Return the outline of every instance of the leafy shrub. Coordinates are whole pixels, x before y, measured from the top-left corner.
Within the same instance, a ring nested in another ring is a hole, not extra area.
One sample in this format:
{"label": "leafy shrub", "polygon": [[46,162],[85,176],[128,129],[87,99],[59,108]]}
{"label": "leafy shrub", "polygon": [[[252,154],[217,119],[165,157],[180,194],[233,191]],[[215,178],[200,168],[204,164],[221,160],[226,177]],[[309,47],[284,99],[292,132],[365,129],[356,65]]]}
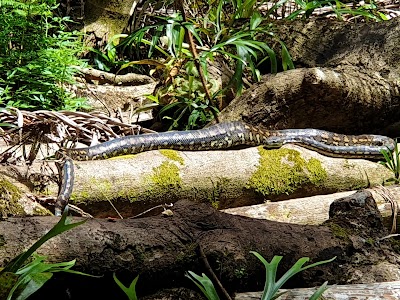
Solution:
{"label": "leafy shrub", "polygon": [[84,105],[84,99],[73,99],[71,95],[63,89],[63,83],[73,83],[73,74],[77,72],[73,66],[83,66],[84,62],[76,57],[83,49],[83,45],[77,32],[67,32],[65,23],[69,19],[53,16],[53,10],[57,7],[56,0],[30,0],[26,1],[10,0],[0,0],[0,25],[2,29],[0,33],[0,105],[22,108],[61,109],[75,109]]}

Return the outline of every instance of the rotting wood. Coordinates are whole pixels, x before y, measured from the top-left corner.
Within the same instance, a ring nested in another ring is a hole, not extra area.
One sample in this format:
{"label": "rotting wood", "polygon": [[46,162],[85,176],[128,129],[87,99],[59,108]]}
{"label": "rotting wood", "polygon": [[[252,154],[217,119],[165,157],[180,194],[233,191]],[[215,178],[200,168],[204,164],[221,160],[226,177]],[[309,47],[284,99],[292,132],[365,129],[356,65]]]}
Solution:
{"label": "rotting wood", "polygon": [[[123,220],[112,222],[96,219],[89,220],[84,224],[49,241],[38,250],[39,254],[48,256],[50,261],[57,262],[77,259],[76,269],[93,274],[102,274],[106,276],[102,279],[69,277],[65,283],[72,294],[79,294],[79,288],[106,295],[115,292],[110,285],[105,284],[113,272],[120,274],[121,280],[132,279],[132,275],[140,273],[141,288],[145,291],[158,290],[160,285],[172,287],[179,286],[185,282],[184,274],[188,269],[199,274],[206,271],[197,253],[197,245],[201,245],[210,264],[227,290],[231,292],[239,287],[243,290],[260,290],[263,286],[265,273],[263,265],[248,252],[257,251],[269,261],[273,255],[283,255],[284,257],[279,267],[278,277],[301,257],[310,257],[312,262],[328,259],[337,256],[336,260],[328,264],[309,269],[292,280],[291,286],[303,287],[319,285],[326,280],[333,284],[340,284],[374,282],[378,280],[396,280],[400,279],[399,258],[392,248],[391,239],[380,239],[388,234],[383,226],[374,201],[369,192],[363,191],[334,203],[331,213],[331,219],[323,226],[303,226],[229,215],[215,210],[207,205],[184,201],[177,203],[173,210],[173,215],[168,217],[157,216],[133,220]],[[0,222],[1,241],[3,245],[0,249],[0,266],[30,245],[47,231],[58,219],[53,217],[35,217],[33,218],[10,218]],[[50,285],[53,289],[61,281],[55,281]]]}

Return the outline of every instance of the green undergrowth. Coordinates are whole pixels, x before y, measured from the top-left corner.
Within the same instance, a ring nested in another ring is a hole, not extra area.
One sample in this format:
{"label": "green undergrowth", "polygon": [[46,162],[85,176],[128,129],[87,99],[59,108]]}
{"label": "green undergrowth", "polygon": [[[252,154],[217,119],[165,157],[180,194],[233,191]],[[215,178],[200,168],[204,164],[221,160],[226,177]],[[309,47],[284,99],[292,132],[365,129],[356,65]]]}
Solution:
{"label": "green undergrowth", "polygon": [[0,24],[1,28],[0,35],[0,106],[14,107],[24,109],[63,109],[74,110],[80,108],[87,108],[85,99],[75,97],[64,88],[66,84],[71,84],[75,83],[73,75],[77,73],[76,65],[82,67],[87,64],[77,56],[83,52],[85,47],[82,41],[82,34],[75,32],[69,32],[66,24],[71,21],[67,18],[57,17],[55,12],[58,6],[57,1],[53,0],[24,1],[10,0],[8,1],[0,1]]}

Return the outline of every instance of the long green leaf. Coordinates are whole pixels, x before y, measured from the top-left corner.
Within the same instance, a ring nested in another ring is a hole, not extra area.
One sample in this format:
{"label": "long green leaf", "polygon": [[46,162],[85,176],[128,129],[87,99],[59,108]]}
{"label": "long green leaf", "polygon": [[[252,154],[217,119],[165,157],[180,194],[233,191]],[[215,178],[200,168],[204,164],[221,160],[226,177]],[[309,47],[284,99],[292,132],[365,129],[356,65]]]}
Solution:
{"label": "long green leaf", "polygon": [[321,299],[323,293],[328,289],[327,284],[328,286],[328,281],[325,281],[313,294],[309,299],[310,300],[317,300]]}
{"label": "long green leaf", "polygon": [[86,222],[86,220],[70,224],[69,225],[67,219],[68,211],[68,207],[64,211],[62,216],[57,224],[53,228],[40,239],[36,242],[26,251],[17,256],[17,257],[8,264],[6,266],[0,273],[0,274],[4,272],[9,272],[16,273],[17,271],[30,256],[42,245],[47,241],[52,238],[64,232],[80,225]]}
{"label": "long green leaf", "polygon": [[202,276],[200,276],[191,271],[188,271],[189,275],[185,273],[185,276],[191,279],[197,286],[201,285],[201,289],[204,294],[207,298],[209,300],[218,300],[220,299],[211,280],[203,273],[202,272]]}
{"label": "long green leaf", "polygon": [[129,287],[127,287],[117,278],[115,273],[113,273],[113,276],[114,280],[120,288],[127,296],[129,300],[137,300],[136,289],[136,285],[139,278],[139,275],[136,277],[134,279],[131,283]]}
{"label": "long green leaf", "polygon": [[295,68],[290,54],[284,42],[280,41],[280,42],[282,49],[282,64],[283,68],[286,72],[287,69],[293,69]]}

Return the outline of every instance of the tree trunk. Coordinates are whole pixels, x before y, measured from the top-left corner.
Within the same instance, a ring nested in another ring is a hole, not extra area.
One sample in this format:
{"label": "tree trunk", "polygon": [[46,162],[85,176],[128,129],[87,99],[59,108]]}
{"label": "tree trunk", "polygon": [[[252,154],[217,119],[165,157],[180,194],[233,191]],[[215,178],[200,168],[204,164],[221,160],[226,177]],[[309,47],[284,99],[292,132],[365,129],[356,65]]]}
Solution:
{"label": "tree trunk", "polygon": [[263,125],[268,128],[319,128],[342,133],[371,133],[394,134],[398,128],[397,123],[400,117],[400,111],[396,108],[400,105],[399,84],[399,50],[400,20],[396,18],[386,22],[353,24],[333,22],[329,20],[310,21],[306,24],[302,21],[280,24],[278,34],[286,44],[293,57],[297,69],[268,76],[250,88],[241,96],[235,99],[220,115],[220,121],[235,120],[243,120],[252,124]]}

